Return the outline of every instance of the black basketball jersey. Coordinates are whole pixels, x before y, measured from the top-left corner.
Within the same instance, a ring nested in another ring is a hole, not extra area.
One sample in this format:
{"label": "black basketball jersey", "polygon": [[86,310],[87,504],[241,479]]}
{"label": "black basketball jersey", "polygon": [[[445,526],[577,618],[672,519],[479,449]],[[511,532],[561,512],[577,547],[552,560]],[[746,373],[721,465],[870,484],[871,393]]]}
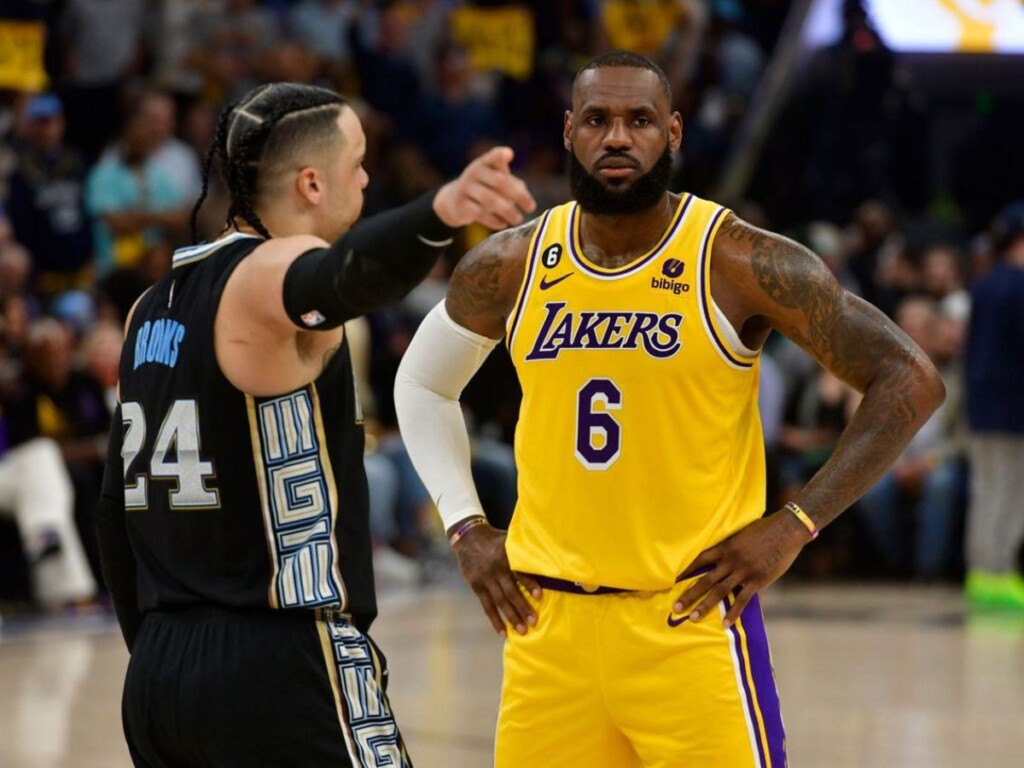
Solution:
{"label": "black basketball jersey", "polygon": [[238,232],[219,241],[176,251],[173,268],[138,303],[127,333],[120,366],[120,382],[127,527],[138,564],[138,598],[143,611],[208,603],[240,608],[309,610],[329,607],[352,614],[354,624],[365,631],[376,614],[363,454],[364,437],[347,340],[313,384],[277,397],[251,397],[231,385],[216,363],[213,319],[230,273],[262,240]]}

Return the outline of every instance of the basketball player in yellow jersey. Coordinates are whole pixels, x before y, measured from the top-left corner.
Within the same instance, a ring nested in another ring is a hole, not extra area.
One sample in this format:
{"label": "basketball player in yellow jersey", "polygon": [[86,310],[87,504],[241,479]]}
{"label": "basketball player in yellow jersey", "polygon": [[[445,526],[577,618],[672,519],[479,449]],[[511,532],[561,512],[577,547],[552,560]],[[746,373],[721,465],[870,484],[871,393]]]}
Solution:
{"label": "basketball player in yellow jersey", "polygon": [[[940,379],[922,352],[876,309],[843,291],[817,257],[788,239],[754,228],[715,203],[666,191],[671,153],[679,148],[682,126],[663,73],[643,56],[616,52],[596,58],[578,74],[564,128],[575,201],[481,244],[459,263],[445,301],[426,318],[404,359],[395,389],[400,423],[411,456],[436,501],[464,575],[504,642],[505,674],[497,732],[496,765],[500,768],[545,767],[780,768],[786,764],[784,737],[757,592],[781,577],[807,542],[876,481],[945,396]],[[865,396],[832,458],[788,507],[765,515],[764,464],[757,400],[759,350],[772,329],[780,330]],[[467,437],[457,402],[461,390],[500,338],[506,338],[524,393],[515,445],[519,474],[519,502],[507,537],[486,524],[471,478]]]}

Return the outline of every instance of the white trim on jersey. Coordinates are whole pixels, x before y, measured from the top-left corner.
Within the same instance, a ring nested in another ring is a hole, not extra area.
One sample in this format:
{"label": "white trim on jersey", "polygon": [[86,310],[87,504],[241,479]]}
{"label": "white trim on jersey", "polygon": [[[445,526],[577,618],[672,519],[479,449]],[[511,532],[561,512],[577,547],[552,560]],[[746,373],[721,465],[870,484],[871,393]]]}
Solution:
{"label": "white trim on jersey", "polygon": [[738,333],[724,312],[712,298],[711,304],[724,339],[729,345],[732,350],[739,355],[747,357],[755,357],[759,355],[761,350],[749,348],[743,344]]}
{"label": "white trim on jersey", "polygon": [[217,250],[224,246],[242,239],[262,239],[257,236],[240,232],[235,232],[221,239],[184,248],[177,249],[174,253],[172,259],[172,269],[202,260]]}

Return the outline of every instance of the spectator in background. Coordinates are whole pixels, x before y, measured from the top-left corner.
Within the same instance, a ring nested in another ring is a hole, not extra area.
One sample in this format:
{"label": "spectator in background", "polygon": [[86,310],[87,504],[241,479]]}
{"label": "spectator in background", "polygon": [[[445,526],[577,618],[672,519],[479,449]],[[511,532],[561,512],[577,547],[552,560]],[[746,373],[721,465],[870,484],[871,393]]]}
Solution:
{"label": "spectator in background", "polygon": [[783,412],[782,426],[779,433],[780,467],[783,501],[791,499],[824,464],[832,454],[839,437],[859,403],[859,395],[828,371],[816,366],[810,375],[798,381],[788,394]]}
{"label": "spectator in background", "polygon": [[901,239],[897,228],[895,215],[889,205],[877,200],[869,200],[860,204],[857,208],[847,234],[849,253],[847,264],[853,278],[861,289],[860,296],[891,316],[895,309],[896,299],[891,288],[881,275],[882,263],[892,259],[891,253],[901,247]]}
{"label": "spectator in background", "polygon": [[75,290],[62,293],[55,297],[48,307],[48,315],[60,321],[72,335],[74,349],[77,349],[79,343],[88,333],[98,320],[98,316],[96,303],[92,295],[84,291]]}
{"label": "spectator in background", "polygon": [[20,379],[22,367],[22,356],[29,324],[37,309],[26,292],[29,272],[29,260],[26,250],[17,244],[8,242],[0,246],[0,402],[10,392]]}
{"label": "spectator in background", "polygon": [[[834,375],[820,367],[802,348],[784,337],[775,340],[768,348],[776,360],[787,383],[785,401],[775,454],[778,462],[774,465],[766,459],[768,487],[765,491],[776,495],[776,503],[783,504],[794,499],[807,482],[832,456],[840,436],[860,403],[860,395]],[[806,573],[817,578],[831,578],[850,569],[852,565],[853,546],[848,525],[830,527],[819,546],[810,551],[799,567]]]}
{"label": "spectator in background", "polygon": [[201,96],[204,88],[204,74],[189,64],[189,57],[195,43],[196,32],[208,27],[211,19],[223,10],[223,0],[152,0],[148,3],[146,28],[147,46],[153,58],[153,80],[156,86],[169,91],[182,100],[192,100]]}
{"label": "spectator in background", "polygon": [[4,399],[20,379],[22,367],[22,355],[31,319],[29,305],[24,296],[15,294],[8,296],[0,301],[0,400]]}
{"label": "spectator in background", "polygon": [[45,301],[61,291],[88,287],[91,281],[92,237],[90,223],[85,212],[85,187],[86,169],[79,153],[64,143],[66,123],[61,102],[56,95],[47,93],[35,96],[27,104],[23,117],[24,144],[17,149],[17,163],[9,183],[9,214],[15,237],[28,249],[32,257],[33,285],[36,294]]}
{"label": "spectator in background", "polygon": [[718,65],[721,87],[726,93],[747,101],[752,97],[765,66],[765,57],[758,43],[740,28],[746,12],[740,0],[713,0],[709,36],[709,42],[714,49]]}
{"label": "spectator in background", "polygon": [[24,246],[12,241],[0,244],[0,402],[6,399],[16,388],[20,382],[23,368],[23,354],[30,324],[40,313],[38,303],[28,291],[30,268],[30,258]]}
{"label": "spectator in background", "polygon": [[157,104],[151,96],[142,96],[132,107],[118,144],[88,175],[86,190],[87,210],[98,219],[95,231],[95,246],[99,269],[103,274],[116,269],[135,269],[142,266],[147,253],[161,241],[178,236],[184,231],[191,200],[183,196],[166,170],[152,161],[155,154],[165,143],[166,131],[152,121],[152,107]]}
{"label": "spectator in background", "polygon": [[[406,188],[404,194],[414,196],[454,176],[467,162],[492,146],[501,134],[499,117],[493,105],[470,92],[470,82],[473,73],[466,51],[455,43],[445,43],[436,52],[439,91],[421,93],[413,108],[396,127],[398,143],[394,157],[402,171],[400,180]],[[463,237],[472,238],[475,230],[468,228]],[[477,239],[487,236],[485,229],[482,234],[477,232]]]}
{"label": "spectator in background", "polygon": [[119,96],[121,84],[138,65],[143,26],[143,0],[68,0],[59,21],[59,32],[65,44],[64,75],[64,96],[68,114],[69,142],[81,150],[88,162],[92,162],[117,131],[119,111]]}
{"label": "spectator in background", "polygon": [[982,232],[971,238],[968,246],[967,265],[966,271],[968,284],[972,285],[992,268],[996,262],[996,256],[993,250],[992,238],[989,232]]}
{"label": "spectator in background", "polygon": [[1021,388],[1024,381],[1024,200],[1001,210],[993,227],[993,247],[1000,261],[972,287],[965,371],[971,477],[966,556],[967,572],[966,595],[977,606],[997,606],[1024,610],[1024,579],[1020,578],[1019,559],[1024,538],[1024,399]]}
{"label": "spectator in background", "polygon": [[[370,329],[366,318],[360,317],[345,322],[345,335],[348,340],[359,405],[366,431],[364,462],[369,493],[369,519],[371,536],[373,541],[373,569],[377,583],[410,585],[419,582],[420,570],[413,556],[414,548],[403,546],[403,540],[410,535],[407,526],[399,518],[399,500],[402,493],[402,478],[391,460],[378,450],[380,433],[376,409],[376,401],[369,379],[370,353]],[[414,520],[411,535],[418,538],[420,532],[418,522]]]}
{"label": "spectator in background", "polygon": [[[406,59],[413,65],[421,90],[436,93],[438,88],[437,58],[435,53],[443,43],[451,38],[452,33],[449,15],[456,5],[445,0],[413,0],[405,4],[406,32],[403,42],[403,49]],[[561,7],[557,15],[560,22],[564,19],[565,10]]]}
{"label": "spectator in background", "polygon": [[960,254],[953,246],[945,243],[939,243],[926,249],[921,260],[921,289],[938,303],[940,314],[957,322],[966,323],[970,312],[970,295],[965,288]]}
{"label": "spectator in background", "polygon": [[469,89],[473,71],[465,50],[454,44],[445,44],[437,52],[437,67],[440,91],[436,94],[423,94],[402,125],[405,137],[421,150],[426,160],[442,179],[452,178],[474,156],[485,150],[501,136],[500,122],[497,113],[491,104],[473,95]]}
{"label": "spectator in background", "polygon": [[[964,502],[966,476],[959,431],[960,393],[959,370],[941,351],[939,344],[940,312],[935,300],[925,297],[911,297],[901,302],[896,313],[896,322],[929,356],[943,375],[947,390],[946,400],[914,436],[900,457],[882,479],[858,501],[856,508],[889,575],[901,575],[907,571],[908,553],[911,573],[918,579],[929,581],[948,576],[955,557],[955,537]],[[908,547],[911,531],[914,544]]]}
{"label": "spectator in background", "polygon": [[123,326],[110,321],[99,321],[89,329],[82,340],[79,352],[82,369],[86,376],[99,387],[108,413],[112,415],[117,406],[117,386],[119,375],[119,364],[123,338]]}
{"label": "spectator in background", "polygon": [[[364,10],[358,22],[350,25],[349,40],[360,85],[360,95],[374,109],[382,113],[389,120],[392,130],[396,130],[410,115],[410,105],[416,104],[420,89],[420,84],[415,69],[404,53],[405,43],[408,30],[400,9],[392,4],[381,9],[376,17],[368,9]],[[376,39],[372,41],[370,29],[376,18]]]}
{"label": "spectator in background", "polygon": [[[145,163],[158,170],[160,174],[169,180],[176,198],[183,201],[194,201],[201,193],[201,171],[197,152],[191,145],[174,136],[176,121],[176,104],[169,94],[161,91],[143,91],[133,95],[136,118],[150,135],[147,141],[155,147]],[[121,150],[118,146],[111,146],[104,154],[100,162],[108,161]]]}
{"label": "spectator in background", "polygon": [[744,11],[738,0],[715,0],[711,4],[711,20],[707,35],[700,48],[695,87],[688,90],[692,94],[683,146],[685,161],[686,185],[702,187],[711,186],[726,158],[735,132],[741,121],[764,68],[764,56],[756,42],[738,29]]}
{"label": "spectator in background", "polygon": [[7,242],[11,239],[13,232],[7,213],[2,204],[0,204],[0,244],[3,244]]}
{"label": "spectator in background", "polygon": [[32,259],[26,248],[16,241],[9,240],[5,242],[0,242],[0,301],[5,301],[10,298],[22,298],[27,302],[27,306],[33,315],[38,314],[38,304],[29,292],[32,264]]}
{"label": "spectator in background", "polygon": [[847,255],[842,233],[836,226],[826,222],[813,222],[808,225],[803,239],[809,248],[817,253],[844,289],[856,295],[861,295],[860,285],[852,273],[847,263]]}
{"label": "spectator in background", "polygon": [[351,84],[352,53],[349,43],[349,28],[356,14],[356,4],[350,0],[301,0],[289,11],[288,24],[292,39],[318,57],[320,74],[339,87]]}
{"label": "spectator in background", "polygon": [[49,609],[58,609],[68,603],[92,599],[96,593],[96,583],[90,572],[73,520],[73,491],[60,451],[52,440],[37,438],[19,445],[10,445],[5,435],[5,407],[0,401],[0,515],[13,518],[17,524],[25,558],[29,566],[33,596],[40,605]]}
{"label": "spectator in background", "polygon": [[594,31],[597,51],[618,50],[629,50],[645,55],[657,62],[667,75],[676,98],[682,98],[689,90],[702,40],[708,24],[706,5],[694,0],[600,0],[595,4]]}
{"label": "spectator in background", "polygon": [[34,322],[29,329],[24,354],[25,368],[21,385],[7,401],[8,429],[12,441],[21,444],[39,437],[49,438],[58,445],[73,485],[73,509],[87,557],[97,581],[101,579],[94,533],[93,508],[100,491],[110,417],[103,388],[85,372],[76,369],[74,362],[74,338],[71,331],[57,320],[46,318]]}
{"label": "spectator in background", "polygon": [[[90,464],[102,470],[103,436],[109,428],[109,413],[97,387],[72,370],[72,334],[55,319],[41,319],[29,325],[23,351],[24,369],[0,391],[0,409],[3,413],[4,438],[10,447],[10,465],[0,456],[0,463],[14,475],[7,488],[0,488],[0,506],[19,521],[26,558],[33,570],[37,599],[51,605],[93,596],[98,570],[90,514],[99,488],[80,471]],[[94,572],[88,572],[91,559]]]}
{"label": "spectator in background", "polygon": [[201,172],[198,154],[192,146],[174,135],[177,116],[175,101],[168,94],[161,92],[151,92],[142,96],[141,112],[143,120],[148,123],[154,134],[153,142],[158,145],[150,161],[156,167],[162,169],[171,181],[177,196],[187,203],[197,199],[201,191]]}
{"label": "spectator in background", "polygon": [[200,72],[205,82],[206,96],[214,101],[230,100],[244,93],[259,82],[261,69],[266,63],[265,57],[270,54],[280,39],[279,26],[271,13],[251,0],[226,0],[222,12],[202,14],[196,29],[191,31],[192,48],[186,56],[186,64]]}

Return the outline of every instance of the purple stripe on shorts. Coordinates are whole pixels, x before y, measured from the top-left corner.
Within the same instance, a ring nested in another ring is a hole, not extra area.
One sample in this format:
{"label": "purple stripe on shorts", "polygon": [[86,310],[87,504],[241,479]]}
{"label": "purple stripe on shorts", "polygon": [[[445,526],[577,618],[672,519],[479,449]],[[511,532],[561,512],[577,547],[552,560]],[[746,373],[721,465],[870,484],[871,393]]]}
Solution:
{"label": "purple stripe on shorts", "polygon": [[756,594],[742,612],[740,620],[746,635],[747,648],[756,697],[763,721],[772,768],[782,768],[786,767],[785,737],[780,705],[759,598]]}
{"label": "purple stripe on shorts", "polygon": [[[735,645],[739,662],[739,671],[747,708],[751,719],[751,723],[754,729],[754,738],[756,743],[758,763],[758,768],[767,768],[761,736],[761,729],[758,721],[756,708],[754,704],[754,696],[749,686],[746,669],[748,661],[744,652],[743,643],[736,624],[732,624],[728,630],[732,635]],[[726,611],[732,608],[733,600],[727,597],[724,602]],[[749,603],[748,608],[744,609],[743,616],[749,610]]]}

